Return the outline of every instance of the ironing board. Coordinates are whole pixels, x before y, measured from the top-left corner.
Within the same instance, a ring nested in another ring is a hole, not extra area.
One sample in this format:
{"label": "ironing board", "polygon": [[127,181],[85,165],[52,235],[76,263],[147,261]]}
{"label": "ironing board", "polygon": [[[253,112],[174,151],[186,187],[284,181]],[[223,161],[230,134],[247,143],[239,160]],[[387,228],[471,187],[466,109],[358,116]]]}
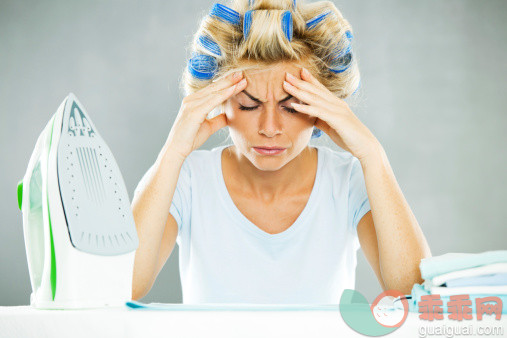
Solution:
{"label": "ironing board", "polygon": [[[121,307],[106,309],[80,310],[39,310],[26,306],[0,307],[0,337],[216,337],[321,337],[366,337],[348,327],[341,317],[339,311],[323,308],[304,308],[294,311],[297,307],[272,309],[257,308],[248,310],[243,307],[240,311],[233,306],[215,308],[181,304],[163,304],[168,307],[162,311],[159,307],[153,311],[149,309],[138,310],[127,307]],[[503,316],[499,321],[485,316],[481,322],[474,321],[458,322],[446,319],[431,322],[419,320],[418,313],[410,312],[404,324],[397,330],[387,336],[392,337],[418,337],[422,327],[426,329],[433,326],[460,327],[472,325],[476,327],[504,327],[504,335],[507,335],[507,316]]]}

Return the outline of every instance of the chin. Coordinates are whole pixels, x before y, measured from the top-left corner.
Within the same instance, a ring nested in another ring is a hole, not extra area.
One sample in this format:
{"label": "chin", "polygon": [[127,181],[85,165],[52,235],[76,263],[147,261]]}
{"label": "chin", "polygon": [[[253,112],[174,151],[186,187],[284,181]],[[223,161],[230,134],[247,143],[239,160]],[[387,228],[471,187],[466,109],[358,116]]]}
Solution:
{"label": "chin", "polygon": [[281,169],[284,165],[260,165],[254,164],[256,168],[262,171],[268,171],[266,172],[273,171],[277,171]]}
{"label": "chin", "polygon": [[255,156],[251,161],[254,166],[258,169],[264,171],[276,171],[283,167],[286,163],[285,158],[277,156],[269,156],[255,155]]}

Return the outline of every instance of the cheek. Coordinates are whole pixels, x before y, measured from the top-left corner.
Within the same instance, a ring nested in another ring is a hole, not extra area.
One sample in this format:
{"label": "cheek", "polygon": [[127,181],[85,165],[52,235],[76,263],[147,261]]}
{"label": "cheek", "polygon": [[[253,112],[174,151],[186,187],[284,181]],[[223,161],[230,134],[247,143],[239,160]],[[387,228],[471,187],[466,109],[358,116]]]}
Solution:
{"label": "cheek", "polygon": [[307,136],[312,133],[312,131],[314,124],[315,117],[309,117],[306,115],[302,116],[301,117],[299,113],[297,117],[293,117],[290,123],[285,126],[286,133],[291,139],[295,140],[299,138],[306,139]]}
{"label": "cheek", "polygon": [[241,123],[244,118],[244,114],[242,114],[242,112],[232,108],[227,111],[227,118],[230,124],[241,124]]}
{"label": "cheek", "polygon": [[316,120],[316,117],[310,116],[306,114],[304,114],[298,113],[300,114],[295,114],[291,116],[288,116],[287,123],[291,124],[292,125],[296,128],[300,128],[302,129],[310,127],[308,126],[313,126]]}
{"label": "cheek", "polygon": [[228,103],[226,106],[225,110],[225,114],[227,118],[228,122],[228,125],[234,127],[239,126],[241,123],[242,112],[235,109],[234,108],[232,103]]}
{"label": "cheek", "polygon": [[237,100],[231,99],[230,99],[226,102],[225,107],[225,112],[226,116],[229,121],[233,121],[236,120],[241,117],[241,113],[243,112],[235,107],[238,107],[238,103]]}
{"label": "cheek", "polygon": [[257,125],[254,119],[255,119],[250,112],[232,108],[227,110],[226,111],[226,115],[228,122],[228,126],[233,129],[242,134],[251,133],[252,128],[256,128]]}

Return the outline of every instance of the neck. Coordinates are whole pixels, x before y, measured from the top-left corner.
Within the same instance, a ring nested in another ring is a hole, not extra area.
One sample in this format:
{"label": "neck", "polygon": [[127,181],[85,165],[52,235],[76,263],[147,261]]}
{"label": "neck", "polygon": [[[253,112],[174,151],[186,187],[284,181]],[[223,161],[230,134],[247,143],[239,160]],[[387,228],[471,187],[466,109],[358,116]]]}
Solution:
{"label": "neck", "polygon": [[235,181],[237,187],[241,187],[245,194],[252,195],[268,203],[273,201],[298,192],[309,184],[312,185],[315,176],[307,173],[315,173],[317,160],[317,150],[308,146],[297,156],[278,170],[272,171],[261,170],[256,167],[242,154],[238,152],[234,145],[224,150],[224,155],[229,163],[231,169],[229,172],[234,174],[229,178]]}

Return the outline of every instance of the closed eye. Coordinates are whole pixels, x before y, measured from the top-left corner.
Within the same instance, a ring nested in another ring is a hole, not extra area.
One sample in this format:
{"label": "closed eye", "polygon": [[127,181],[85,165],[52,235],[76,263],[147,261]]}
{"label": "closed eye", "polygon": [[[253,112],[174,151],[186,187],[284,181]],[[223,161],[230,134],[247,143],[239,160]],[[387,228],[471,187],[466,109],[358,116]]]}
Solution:
{"label": "closed eye", "polygon": [[254,110],[259,107],[257,106],[249,107],[241,105],[239,107],[240,110],[245,110],[247,111]]}
{"label": "closed eye", "polygon": [[[239,105],[239,108],[240,110],[251,111],[256,109],[260,106],[246,107],[248,106]],[[283,106],[283,108],[287,111],[291,113],[298,113],[298,111],[293,108]]]}
{"label": "closed eye", "polygon": [[298,113],[298,111],[293,108],[287,107],[282,107],[285,109],[289,112],[292,113]]}

